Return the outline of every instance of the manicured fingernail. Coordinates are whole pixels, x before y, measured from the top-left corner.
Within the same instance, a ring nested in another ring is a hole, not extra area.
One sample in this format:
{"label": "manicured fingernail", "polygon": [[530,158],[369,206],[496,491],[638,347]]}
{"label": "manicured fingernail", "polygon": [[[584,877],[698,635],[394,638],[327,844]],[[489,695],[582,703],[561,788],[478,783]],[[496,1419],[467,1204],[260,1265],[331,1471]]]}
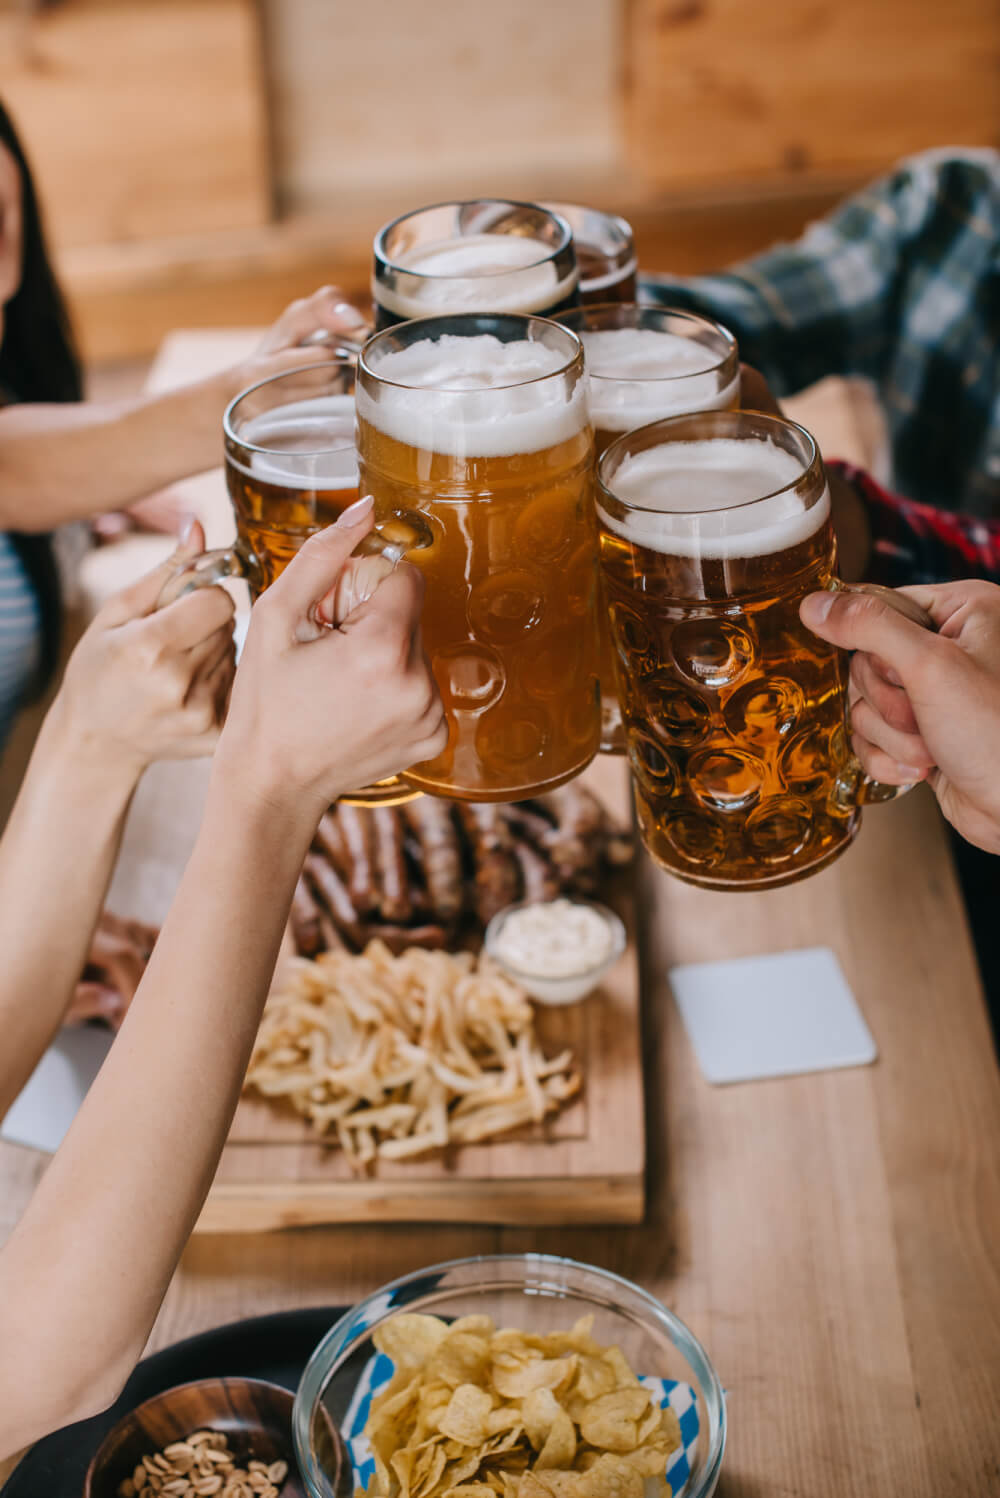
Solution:
{"label": "manicured fingernail", "polygon": [[800,612],[805,623],[820,623],[827,618],[834,604],[834,594],[830,592],[821,592],[808,595],[801,601]]}
{"label": "manicured fingernail", "polygon": [[360,498],[351,505],[340,515],[335,523],[338,528],[353,528],[367,518],[373,507],[373,496],[367,495]]}
{"label": "manicured fingernail", "polygon": [[332,308],[332,313],[349,325],[359,328],[367,329],[367,323],[356,307],[343,301],[338,301]]}
{"label": "manicured fingernail", "polygon": [[900,773],[906,776],[907,780],[912,781],[917,781],[921,780],[925,777],[926,771],[919,768],[902,764],[897,762],[897,768]]}
{"label": "manicured fingernail", "polygon": [[179,539],[181,547],[186,547],[190,541],[196,520],[195,515],[191,514],[187,516],[182,525]]}

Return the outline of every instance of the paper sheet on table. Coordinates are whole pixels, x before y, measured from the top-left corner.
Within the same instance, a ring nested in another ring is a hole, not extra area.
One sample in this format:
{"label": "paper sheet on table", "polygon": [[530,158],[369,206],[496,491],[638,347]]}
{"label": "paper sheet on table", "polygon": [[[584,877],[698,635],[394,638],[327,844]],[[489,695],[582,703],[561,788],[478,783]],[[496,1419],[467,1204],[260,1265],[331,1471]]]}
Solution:
{"label": "paper sheet on table", "polygon": [[668,973],[673,993],[706,1081],[718,1084],[862,1065],[876,1060],[876,1045],[832,949],[811,948],[742,959],[677,966]]}

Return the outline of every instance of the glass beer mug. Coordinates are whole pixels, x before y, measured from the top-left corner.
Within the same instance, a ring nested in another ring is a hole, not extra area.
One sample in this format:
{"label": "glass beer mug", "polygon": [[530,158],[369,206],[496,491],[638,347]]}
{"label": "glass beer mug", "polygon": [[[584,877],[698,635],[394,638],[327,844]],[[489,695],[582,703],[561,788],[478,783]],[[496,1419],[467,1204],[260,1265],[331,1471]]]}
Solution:
{"label": "glass beer mug", "polygon": [[374,495],[376,516],[416,511],[432,533],[431,545],[407,556],[426,576],[422,633],[448,716],[450,738],[444,754],[405,773],[408,782],[424,791],[476,801],[518,800],[560,785],[577,775],[596,753],[599,741],[597,574],[593,503],[593,452],[580,341],[568,329],[536,316],[482,314],[419,319],[385,330],[367,343],[359,362],[357,395],[359,463],[362,491]]}
{"label": "glass beer mug", "polygon": [[[608,600],[638,820],[644,844],[657,863],[680,878],[715,890],[762,889],[788,884],[827,865],[853,841],[865,802],[889,799],[899,791],[868,780],[849,748],[846,695],[848,655],[813,635],[799,620],[799,602],[809,592],[838,586],[829,492],[815,442],[803,427],[755,412],[721,411],[666,419],[625,435],[609,447],[600,463],[597,500],[601,569]],[[888,594],[893,603],[914,617],[912,601]]]}
{"label": "glass beer mug", "polygon": [[[596,462],[617,437],[661,417],[707,410],[736,408],[740,394],[740,363],[736,340],[726,328],[702,316],[670,308],[643,306],[632,302],[582,306],[561,315],[558,320],[578,334],[583,345],[589,385],[589,408],[594,429]],[[605,604],[600,609],[601,649],[602,753],[625,754],[625,738],[615,680],[614,652]]]}
{"label": "glass beer mug", "polygon": [[[355,443],[355,360],[337,359],[281,373],[245,390],[230,403],[223,418],[226,482],[238,529],[233,546],[207,552],[181,567],[165,587],[157,604],[161,607],[192,587],[209,586],[228,577],[245,577],[253,602],[281,573],[308,538],[333,523],[359,496],[357,457]],[[384,513],[381,522],[361,544],[361,552],[383,555],[392,563],[427,536],[409,519]],[[417,793],[394,777],[341,798],[357,804],[396,803],[412,799]]]}
{"label": "glass beer mug", "polygon": [[372,288],[376,330],[413,318],[446,313],[507,312],[548,316],[579,301],[578,272],[572,232],[565,220],[537,204],[499,199],[480,199],[437,204],[407,213],[385,225],[375,237]]}

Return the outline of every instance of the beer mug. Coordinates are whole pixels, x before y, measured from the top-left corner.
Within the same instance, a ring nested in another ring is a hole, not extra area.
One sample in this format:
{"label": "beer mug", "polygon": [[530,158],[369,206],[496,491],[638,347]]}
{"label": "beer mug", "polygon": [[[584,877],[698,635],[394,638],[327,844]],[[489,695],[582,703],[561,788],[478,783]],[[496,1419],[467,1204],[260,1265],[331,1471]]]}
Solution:
{"label": "beer mug", "polygon": [[579,270],[579,298],[582,305],[616,302],[634,302],[637,294],[637,259],[631,225],[623,218],[581,205],[558,203],[543,203],[542,207],[564,219],[572,231],[576,259]]}
{"label": "beer mug", "polygon": [[433,535],[431,545],[409,556],[426,576],[422,633],[447,713],[450,735],[445,753],[406,772],[406,781],[427,792],[477,801],[515,801],[556,787],[581,772],[597,751],[600,727],[592,443],[580,342],[572,332],[548,320],[520,315],[469,315],[416,320],[379,333],[366,345],[359,362],[357,395],[359,463],[362,489],[375,497],[376,516],[416,510]]}
{"label": "beer mug", "polygon": [[[597,502],[602,576],[607,591],[636,807],[643,843],[659,865],[688,882],[720,890],[765,889],[789,883],[826,866],[848,846],[858,830],[861,805],[898,793],[867,779],[849,747],[847,716],[848,655],[814,636],[799,620],[799,602],[809,592],[838,586],[829,492],[815,442],[803,427],[755,412],[725,411],[669,418],[623,436],[610,446],[600,462]],[[889,597],[907,613],[910,601]]]}
{"label": "beer mug", "polygon": [[432,314],[502,312],[546,315],[578,303],[578,273],[571,229],[563,219],[535,204],[494,198],[438,204],[405,214],[384,226],[375,237],[372,292],[377,330],[407,320]]}
{"label": "beer mug", "polygon": [[[617,437],[656,419],[704,410],[736,408],[739,400],[739,354],[735,338],[723,326],[695,314],[663,307],[641,306],[631,303],[608,303],[571,309],[558,319],[581,337],[589,381],[589,397],[597,460]],[[601,606],[601,672],[602,725],[601,752],[624,754],[625,740],[615,674],[615,653],[611,639],[606,603]]]}
{"label": "beer mug", "polygon": [[[180,567],[159,595],[158,608],[194,587],[210,586],[228,577],[245,577],[253,602],[274,581],[309,537],[330,525],[359,497],[354,405],[355,361],[339,359],[292,370],[266,379],[238,395],[226,409],[223,420],[226,482],[238,530],[233,546],[207,552]],[[358,550],[396,561],[430,535],[421,532],[419,522],[383,511],[382,524],[367,536]],[[357,804],[405,802],[417,794],[394,778],[341,798]]]}

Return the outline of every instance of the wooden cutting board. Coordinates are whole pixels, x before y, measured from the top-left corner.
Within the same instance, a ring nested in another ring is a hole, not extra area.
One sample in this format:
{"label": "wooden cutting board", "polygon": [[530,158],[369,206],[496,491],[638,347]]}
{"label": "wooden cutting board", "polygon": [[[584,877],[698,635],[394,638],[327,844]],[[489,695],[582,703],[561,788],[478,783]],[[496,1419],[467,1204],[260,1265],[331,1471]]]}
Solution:
{"label": "wooden cutting board", "polygon": [[[644,1211],[644,1104],[640,1038],[640,989],[634,902],[629,889],[615,900],[629,931],[629,947],[597,992],[578,1004],[559,1009],[538,1007],[538,1031],[547,1054],[571,1045],[583,1073],[583,1093],[551,1121],[486,1143],[465,1146],[419,1161],[379,1162],[372,1176],[356,1177],[340,1151],[316,1142],[299,1116],[249,1095],[242,1100],[217,1175],[195,1231],[203,1233],[256,1232],[303,1225],[368,1221],[469,1221],[511,1224],[554,1224],[640,1221]],[[631,819],[626,761],[599,757],[583,779],[625,824]]]}

